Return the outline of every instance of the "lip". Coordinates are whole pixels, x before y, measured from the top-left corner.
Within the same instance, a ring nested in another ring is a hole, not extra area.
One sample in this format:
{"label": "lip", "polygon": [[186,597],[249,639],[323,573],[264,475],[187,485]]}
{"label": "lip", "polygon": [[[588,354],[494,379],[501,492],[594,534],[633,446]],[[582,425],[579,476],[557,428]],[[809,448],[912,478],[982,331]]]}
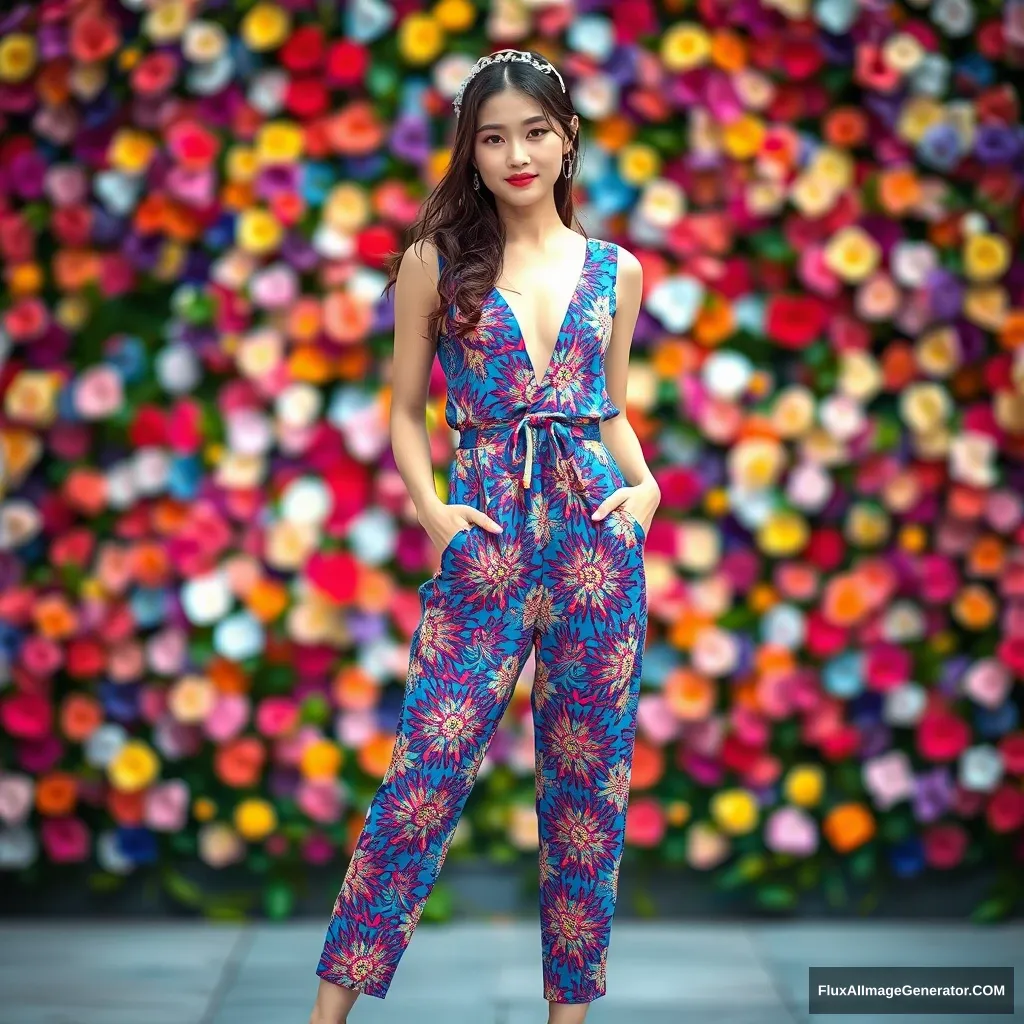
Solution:
{"label": "lip", "polygon": [[517,187],[524,187],[537,178],[536,174],[531,175],[522,175],[506,178],[505,180],[510,184]]}

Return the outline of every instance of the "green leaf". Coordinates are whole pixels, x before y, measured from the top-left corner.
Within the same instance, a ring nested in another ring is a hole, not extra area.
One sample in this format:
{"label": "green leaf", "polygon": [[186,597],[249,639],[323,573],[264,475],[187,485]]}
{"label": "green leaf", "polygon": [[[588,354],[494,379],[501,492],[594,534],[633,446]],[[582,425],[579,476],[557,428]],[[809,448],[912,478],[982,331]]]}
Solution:
{"label": "green leaf", "polygon": [[422,919],[439,923],[450,919],[454,910],[454,899],[450,887],[436,881],[422,913]]}
{"label": "green leaf", "polygon": [[771,910],[778,910],[789,909],[795,906],[797,902],[797,894],[792,887],[779,884],[770,884],[759,887],[756,892],[756,901],[761,907]]}
{"label": "green leaf", "polygon": [[986,899],[976,906],[971,913],[971,920],[977,923],[988,923],[1004,919],[1009,913],[1012,908],[1013,902],[1011,898],[1004,896],[999,896]]}
{"label": "green leaf", "polygon": [[280,880],[271,881],[265,888],[263,903],[266,914],[272,920],[281,920],[288,917],[291,913],[294,905],[294,893],[290,885]]}
{"label": "green leaf", "polygon": [[92,873],[88,878],[88,884],[91,889],[98,892],[109,892],[120,888],[123,883],[123,877],[103,872]]}
{"label": "green leaf", "polygon": [[650,892],[645,889],[638,889],[633,896],[633,908],[638,917],[650,919],[658,917],[657,904]]}
{"label": "green leaf", "polygon": [[168,868],[163,874],[163,885],[168,894],[177,901],[191,907],[198,907],[202,905],[203,895],[201,888],[196,884],[172,868]]}

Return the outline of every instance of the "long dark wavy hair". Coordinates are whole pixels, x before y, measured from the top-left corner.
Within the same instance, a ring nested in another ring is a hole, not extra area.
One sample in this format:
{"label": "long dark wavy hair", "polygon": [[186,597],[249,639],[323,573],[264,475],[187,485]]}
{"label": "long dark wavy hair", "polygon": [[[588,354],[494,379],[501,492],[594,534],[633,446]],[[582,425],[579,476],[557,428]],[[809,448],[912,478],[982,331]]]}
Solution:
{"label": "long dark wavy hair", "polygon": [[[525,61],[496,62],[484,68],[465,87],[448,169],[422,205],[414,223],[409,228],[407,246],[425,238],[431,240],[444,258],[444,268],[438,279],[439,306],[428,318],[428,334],[435,346],[452,301],[455,305],[454,322],[445,329],[462,338],[473,331],[479,322],[482,303],[498,279],[506,239],[504,227],[498,215],[494,195],[482,180],[479,190],[473,189],[473,167],[474,131],[480,106],[492,95],[510,87],[533,98],[565,138],[570,138],[571,120],[576,113],[567,90],[564,94],[556,75],[540,71]],[[570,179],[561,173],[554,187],[555,204],[563,224],[586,235],[576,217]],[[405,250],[387,258],[388,281],[383,295],[394,285]],[[573,177],[580,166],[578,131],[570,154]],[[525,51],[540,62],[548,62],[546,57],[534,51]]]}

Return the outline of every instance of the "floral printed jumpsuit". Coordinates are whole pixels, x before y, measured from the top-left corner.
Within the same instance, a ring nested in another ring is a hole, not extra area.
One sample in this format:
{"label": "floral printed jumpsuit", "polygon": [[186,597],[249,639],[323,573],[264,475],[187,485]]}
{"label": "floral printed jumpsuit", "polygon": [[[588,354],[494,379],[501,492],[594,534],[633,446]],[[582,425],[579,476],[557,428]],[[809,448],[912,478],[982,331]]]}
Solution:
{"label": "floral printed jumpsuit", "polygon": [[461,436],[449,475],[449,501],[479,508],[504,527],[499,535],[474,526],[455,534],[442,553],[438,572],[419,588],[421,618],[412,638],[408,674],[392,760],[369,809],[334,908],[317,973],[319,977],[383,999],[445,859],[466,799],[532,647],[536,668],[531,700],[534,721],[544,999],[582,1004],[605,994],[607,954],[623,849],[647,613],[643,526],[621,508],[596,523],[590,513],[626,481],[600,437],[599,422],[619,414],[606,392],[604,362],[614,317],[618,247],[588,238],[583,267],[548,366],[539,382],[512,309],[495,287],[486,299],[479,326],[467,340],[441,333],[437,350],[448,385],[446,420]]}

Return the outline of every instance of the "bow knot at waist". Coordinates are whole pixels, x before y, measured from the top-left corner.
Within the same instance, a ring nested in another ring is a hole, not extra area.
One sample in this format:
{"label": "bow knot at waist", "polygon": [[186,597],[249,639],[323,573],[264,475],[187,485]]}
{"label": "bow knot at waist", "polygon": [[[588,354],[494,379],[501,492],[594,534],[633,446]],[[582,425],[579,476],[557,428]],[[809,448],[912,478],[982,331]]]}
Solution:
{"label": "bow knot at waist", "polygon": [[520,434],[525,433],[526,446],[523,480],[524,487],[529,487],[531,483],[535,433],[545,429],[556,446],[557,453],[565,458],[571,458],[573,442],[579,439],[600,439],[600,421],[596,419],[575,417],[561,412],[544,412],[530,411],[517,420],[474,426],[460,432],[459,448],[476,447],[485,439],[507,435],[508,452],[510,463],[515,458]]}

